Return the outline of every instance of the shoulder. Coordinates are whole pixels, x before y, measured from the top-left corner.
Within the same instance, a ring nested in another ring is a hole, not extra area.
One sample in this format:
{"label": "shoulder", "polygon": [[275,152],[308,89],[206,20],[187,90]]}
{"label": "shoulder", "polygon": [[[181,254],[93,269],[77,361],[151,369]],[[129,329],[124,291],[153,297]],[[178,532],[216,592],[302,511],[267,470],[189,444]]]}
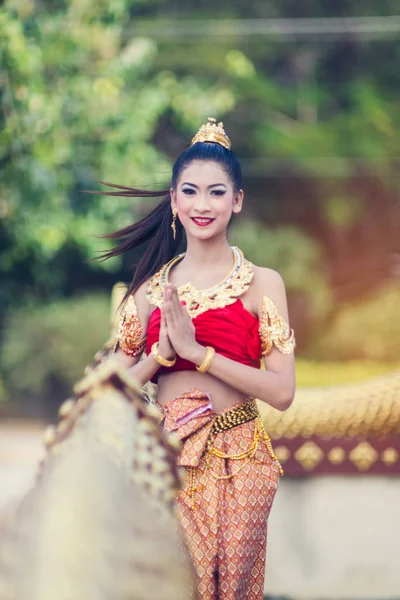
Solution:
{"label": "shoulder", "polygon": [[151,305],[148,298],[148,291],[150,279],[145,280],[136,291],[134,295],[134,299],[138,310],[145,316],[149,316],[152,310]]}
{"label": "shoulder", "polygon": [[148,290],[150,279],[147,279],[147,280],[143,282],[134,294],[135,300],[138,301],[147,301],[146,298]]}
{"label": "shoulder", "polygon": [[145,280],[135,292],[130,294],[121,304],[122,296],[127,292],[127,286],[125,285],[124,293],[120,297],[119,308],[118,312],[122,315],[130,317],[137,315],[141,321],[145,323],[151,312],[151,307],[147,299],[147,294],[148,280]]}
{"label": "shoulder", "polygon": [[257,311],[259,315],[261,314],[264,300],[266,298],[271,301],[272,301],[284,318],[287,318],[287,304],[285,284],[281,275],[275,270],[268,268],[260,267],[253,264],[254,278],[254,286],[255,300],[257,307]]}
{"label": "shoulder", "polygon": [[280,293],[285,290],[285,286],[284,281],[281,275],[276,271],[272,269],[268,268],[260,267],[253,264],[254,280],[254,285],[257,291],[262,293],[268,290],[273,294]]}

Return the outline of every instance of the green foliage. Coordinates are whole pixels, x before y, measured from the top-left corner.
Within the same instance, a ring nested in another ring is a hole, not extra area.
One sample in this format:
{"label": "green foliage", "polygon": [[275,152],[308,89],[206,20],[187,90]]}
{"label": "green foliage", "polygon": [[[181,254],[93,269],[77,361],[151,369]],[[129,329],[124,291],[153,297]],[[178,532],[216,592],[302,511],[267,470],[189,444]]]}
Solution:
{"label": "green foliage", "polygon": [[[86,196],[81,190],[94,187],[93,179],[140,186],[165,184],[170,178],[170,161],[153,143],[159,121],[168,110],[174,111],[192,132],[208,112],[219,114],[232,109],[235,103],[232,93],[224,83],[205,84],[189,76],[178,77],[170,71],[154,69],[154,62],[161,49],[150,37],[129,36],[125,26],[130,24],[130,3],[125,0],[112,3],[74,0],[46,9],[46,2],[38,6],[18,0],[9,0],[0,10],[0,60],[4,70],[0,82],[0,272],[6,284],[2,291],[6,306],[25,293],[30,282],[29,294],[40,298],[42,289],[57,298],[57,286],[46,285],[51,264],[52,277],[61,284],[65,277],[60,271],[66,268],[64,257],[68,259],[70,250],[83,261],[110,247],[110,241],[99,242],[94,236],[119,228],[139,217],[145,202]],[[115,261],[104,263],[91,263],[91,270],[118,269],[122,262]],[[16,270],[24,270],[26,276],[13,281]]]}
{"label": "green foliage", "polygon": [[[95,13],[71,2],[65,15],[62,9],[56,13],[23,14],[22,18],[12,10],[2,9],[0,13],[2,61],[6,68],[3,95],[3,127],[0,144],[6,151],[1,187],[2,227],[9,241],[2,253],[2,270],[9,273],[27,256],[41,270],[69,243],[75,245],[92,257],[100,244],[93,236],[123,225],[138,214],[139,204],[132,208],[123,201],[114,201],[100,197],[89,198],[79,190],[94,186],[89,183],[97,171],[98,177],[113,181],[147,181],[154,169],[162,171],[169,168],[169,164],[153,147],[151,139],[158,117],[165,108],[166,95],[152,79],[143,87],[140,82],[152,55],[152,43],[148,40],[134,40],[121,51],[122,22],[128,6],[119,15],[120,25],[95,21],[108,11],[91,5]],[[22,4],[14,3],[19,9],[23,12]],[[103,242],[102,247],[107,249],[108,243]]]}
{"label": "green foliage", "polygon": [[384,289],[372,298],[364,302],[345,307],[338,314],[332,325],[319,335],[317,339],[310,343],[306,353],[309,356],[316,356],[321,360],[333,360],[340,361],[344,360],[363,359],[375,361],[400,361],[400,290],[398,285],[393,285]]}
{"label": "green foliage", "polygon": [[6,399],[6,392],[3,380],[0,377],[0,402],[5,401]]}
{"label": "green foliage", "polygon": [[82,377],[85,365],[90,363],[96,351],[100,349],[109,337],[110,323],[110,299],[103,295],[88,295],[64,301],[55,302],[46,306],[35,306],[17,309],[10,315],[5,331],[4,340],[1,350],[1,367],[0,378],[4,378],[5,398],[10,400],[43,402],[50,407],[56,405],[70,394],[73,384]]}
{"label": "green foliage", "polygon": [[[244,222],[232,237],[255,263],[277,269],[284,276],[290,297],[307,299],[307,331],[313,331],[345,292],[340,290],[360,288],[353,297],[387,279],[389,262],[398,249],[398,209],[396,203],[396,162],[400,156],[399,43],[391,36],[373,41],[352,36],[329,40],[323,36],[295,38],[237,34],[234,25],[242,19],[397,15],[395,0],[337,3],[250,0],[244,4],[241,0],[196,3],[186,0],[118,0],[41,0],[7,0],[0,7],[0,276],[0,324],[8,307],[27,302],[54,299],[96,286],[110,287],[112,278],[125,278],[122,261],[88,263],[101,250],[108,250],[111,242],[93,237],[131,223],[147,210],[147,202],[85,195],[82,190],[97,186],[96,179],[141,187],[169,184],[171,164],[207,116],[222,117],[248,179],[250,212],[257,223]],[[350,285],[359,277],[366,287]],[[275,224],[277,229],[263,229],[263,223]],[[201,28],[200,36],[185,30]],[[233,19],[231,27],[218,19]]]}

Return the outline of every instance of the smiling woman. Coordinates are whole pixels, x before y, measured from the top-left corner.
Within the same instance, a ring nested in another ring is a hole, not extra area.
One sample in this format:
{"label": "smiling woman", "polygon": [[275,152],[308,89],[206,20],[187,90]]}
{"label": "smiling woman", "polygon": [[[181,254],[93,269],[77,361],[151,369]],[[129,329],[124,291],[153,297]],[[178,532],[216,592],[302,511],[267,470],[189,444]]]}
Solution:
{"label": "smiling woman", "polygon": [[[123,303],[114,349],[118,358],[143,386],[150,380],[158,383],[157,403],[164,417],[163,426],[183,442],[178,462],[187,472],[186,482],[176,501],[178,518],[182,526],[198,578],[199,597],[203,599],[263,599],[267,522],[282,470],[258,412],[255,397],[279,410],[289,408],[294,395],[294,335],[288,324],[285,288],[280,275],[272,270],[252,265],[238,248],[229,246],[227,230],[232,214],[241,212],[244,196],[241,186],[241,169],[222,124],[210,118],[194,138],[191,146],[179,156],[173,168],[171,190],[153,192],[118,186],[114,196],[166,196],[145,219],[107,236],[123,240],[102,258],[115,256],[147,242],[147,248],[139,262]],[[176,255],[184,234],[186,239],[186,253]],[[266,369],[259,369],[263,358]]]}

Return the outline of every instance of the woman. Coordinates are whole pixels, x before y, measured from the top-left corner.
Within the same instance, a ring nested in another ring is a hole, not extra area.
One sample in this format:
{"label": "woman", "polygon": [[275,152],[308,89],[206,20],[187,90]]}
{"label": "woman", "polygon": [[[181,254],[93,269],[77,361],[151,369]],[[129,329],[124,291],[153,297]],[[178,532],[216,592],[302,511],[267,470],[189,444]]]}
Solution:
{"label": "woman", "polygon": [[[238,248],[230,248],[227,237],[227,228],[232,215],[242,210],[241,169],[222,124],[209,119],[174,165],[171,188],[156,209],[138,223],[109,236],[124,240],[105,257],[115,256],[148,241],[148,247],[138,265],[122,311],[115,347],[118,356],[142,386],[150,380],[158,382],[157,401],[164,415],[163,426],[183,440],[178,463],[186,469],[188,476],[177,500],[177,514],[184,531],[198,578],[199,597],[203,599],[261,599],[263,595],[267,522],[281,470],[259,416],[254,397],[280,410],[286,410],[292,402],[295,384],[293,351],[295,344],[293,332],[289,327],[284,283],[277,272],[249,264]],[[166,192],[147,192],[121,187],[120,196],[156,196]],[[187,246],[185,254],[175,256],[185,231]],[[265,357],[266,370],[259,369],[261,357]],[[145,349],[146,357],[138,362]]]}

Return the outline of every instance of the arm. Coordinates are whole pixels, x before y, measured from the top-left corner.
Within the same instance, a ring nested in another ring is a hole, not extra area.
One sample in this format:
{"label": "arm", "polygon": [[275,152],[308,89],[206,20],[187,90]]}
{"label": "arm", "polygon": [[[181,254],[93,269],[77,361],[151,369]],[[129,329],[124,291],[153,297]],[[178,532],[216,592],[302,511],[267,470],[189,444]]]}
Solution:
{"label": "arm", "polygon": [[141,386],[148,382],[160,367],[151,355],[141,361],[140,358],[145,348],[147,328],[150,316],[150,307],[146,299],[146,284],[143,284],[134,295],[130,296],[122,308],[117,326],[116,339],[114,349],[114,355],[118,362],[131,373]]}
{"label": "arm", "polygon": [[[294,380],[292,385],[281,373],[270,370],[261,370],[238,363],[221,355],[216,354],[208,371],[212,375],[227,383],[247,396],[252,396],[268,404],[278,410],[283,411],[290,407],[292,403],[294,395]],[[192,361],[199,365],[205,357],[205,350],[204,348],[193,355]]]}
{"label": "arm", "polygon": [[135,379],[139,384],[142,387],[152,378],[159,369],[160,365],[154,358],[152,354],[149,354],[148,356],[134,365],[127,370]]}
{"label": "arm", "polygon": [[[286,410],[291,404],[294,396],[295,380],[293,348],[288,347],[291,352],[286,354],[281,351],[286,349],[279,343],[279,339],[272,335],[272,346],[265,341],[264,345],[266,370],[259,370],[236,362],[220,355],[215,355],[208,372],[217,378],[227,383],[244,394],[255,397],[269,404],[279,410]],[[268,296],[273,302],[282,318],[287,324],[288,318],[286,296],[283,280],[278,273],[267,269],[260,269],[257,288],[257,311],[261,321],[267,319],[263,297]],[[185,336],[181,334],[178,343],[183,349],[177,348],[175,341],[176,337],[172,331],[170,335],[173,345],[178,353],[182,356],[182,351],[186,353],[184,357],[198,365],[205,359],[206,349],[196,342],[181,344]],[[171,314],[167,320],[169,333],[170,325],[174,328],[173,322],[178,323],[180,303],[177,304],[172,289],[170,303],[174,303],[174,308],[167,307]]]}
{"label": "arm", "polygon": [[[122,309],[117,329],[115,348],[115,356],[120,364],[127,368],[129,372],[138,382],[142,386],[150,380],[160,368],[160,364],[155,359],[152,353],[142,360],[140,358],[145,348],[146,338],[146,334],[151,312],[151,307],[146,297],[147,281],[137,291],[134,295],[130,297]],[[162,357],[171,357],[174,353],[168,338],[165,320],[162,309],[161,312],[161,321],[159,345],[159,351]]]}

